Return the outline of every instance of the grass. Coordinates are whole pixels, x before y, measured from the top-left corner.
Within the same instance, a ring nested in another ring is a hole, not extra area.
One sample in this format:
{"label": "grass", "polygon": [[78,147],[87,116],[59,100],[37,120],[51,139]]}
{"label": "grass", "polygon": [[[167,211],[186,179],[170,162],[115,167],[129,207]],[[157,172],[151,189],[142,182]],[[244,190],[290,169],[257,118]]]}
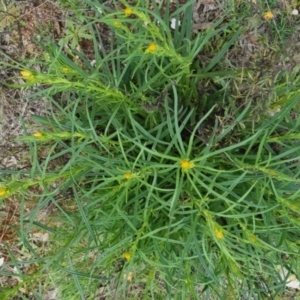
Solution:
{"label": "grass", "polygon": [[[2,170],[0,195],[3,199],[14,196],[21,202],[20,223],[15,229],[25,258],[21,261],[7,248],[9,258],[2,268],[1,274],[18,276],[19,282],[14,289],[5,288],[0,293],[2,299],[11,299],[26,290],[24,297],[39,299],[55,285],[60,299],[124,299],[270,299],[282,296],[289,275],[298,274],[299,240],[299,105],[297,69],[274,71],[274,63],[283,53],[282,43],[291,37],[292,27],[287,24],[288,12],[282,11],[268,21],[262,19],[268,9],[278,9],[275,2],[259,3],[261,24],[255,25],[255,32],[263,24],[267,29],[265,36],[260,35],[260,46],[267,44],[270,59],[260,64],[261,53],[253,53],[254,62],[240,68],[233,58],[241,37],[249,24],[243,20],[251,14],[252,4],[236,1],[222,7],[224,15],[205,30],[197,32],[192,31],[193,1],[188,1],[174,10],[167,3],[164,11],[155,1],[139,2],[135,7],[125,3],[109,6],[91,1],[84,1],[91,13],[76,12],[86,21],[80,25],[74,20],[69,20],[65,37],[58,41],[43,40],[40,44],[43,56],[24,62],[10,61],[9,66],[19,69],[24,85],[9,84],[12,88],[32,89],[31,99],[46,98],[51,105],[51,116],[33,116],[36,125],[24,124],[24,135],[17,140],[28,144],[31,170],[18,171]],[[76,47],[83,38],[93,42],[94,62]],[[33,242],[32,233],[48,234],[45,241]],[[23,209],[28,198],[33,198],[36,204],[29,212]],[[173,30],[168,26],[171,17],[182,22]],[[41,213],[52,206],[56,212],[42,219]],[[278,266],[286,267],[289,271],[283,279]],[[31,275],[23,271],[25,265],[33,268]],[[69,48],[63,47],[66,42],[71,43]]]}

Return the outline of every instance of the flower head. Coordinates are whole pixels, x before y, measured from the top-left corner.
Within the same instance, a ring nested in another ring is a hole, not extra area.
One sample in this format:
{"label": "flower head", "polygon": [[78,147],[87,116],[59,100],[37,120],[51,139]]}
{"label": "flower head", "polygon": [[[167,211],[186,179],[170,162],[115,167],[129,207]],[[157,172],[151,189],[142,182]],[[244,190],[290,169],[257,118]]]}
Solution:
{"label": "flower head", "polygon": [[131,258],[131,253],[129,252],[125,252],[123,256],[128,262]]}
{"label": "flower head", "polygon": [[133,12],[131,8],[127,7],[124,11],[124,14],[127,16],[129,16],[133,14]]}
{"label": "flower head", "polygon": [[220,229],[215,229],[215,234],[218,239],[223,239],[224,237],[223,231]]}
{"label": "flower head", "polygon": [[186,159],[184,159],[180,161],[180,165],[183,171],[185,171],[194,167],[194,163]]}
{"label": "flower head", "polygon": [[34,79],[34,74],[33,76],[32,72],[25,70],[23,70],[19,72],[21,73],[21,74],[24,79],[29,80],[30,80]]}
{"label": "flower head", "polygon": [[118,21],[114,21],[113,24],[115,27],[121,27],[121,23]]}
{"label": "flower head", "polygon": [[131,172],[127,172],[124,174],[124,178],[128,180],[132,178],[132,173]]}
{"label": "flower head", "polygon": [[42,132],[36,132],[32,134],[34,135],[33,136],[36,138],[40,138],[44,135],[43,134]]}
{"label": "flower head", "polygon": [[272,12],[271,11],[267,11],[264,15],[264,19],[268,21],[269,20],[274,18],[274,16]]}
{"label": "flower head", "polygon": [[157,44],[153,43],[149,44],[149,45],[146,50],[146,53],[152,53],[156,51],[157,49]]}
{"label": "flower head", "polygon": [[9,190],[8,189],[4,187],[0,187],[0,197],[7,196],[9,194]]}

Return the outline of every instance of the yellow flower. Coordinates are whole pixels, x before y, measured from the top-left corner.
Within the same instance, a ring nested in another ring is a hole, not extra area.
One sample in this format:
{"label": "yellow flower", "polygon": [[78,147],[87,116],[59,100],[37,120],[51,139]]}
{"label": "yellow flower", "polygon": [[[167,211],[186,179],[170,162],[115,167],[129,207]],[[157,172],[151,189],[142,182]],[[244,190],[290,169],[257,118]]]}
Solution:
{"label": "yellow flower", "polygon": [[133,14],[133,13],[132,9],[127,7],[124,11],[124,14],[127,16],[129,16]]}
{"label": "yellow flower", "polygon": [[32,72],[25,70],[19,72],[21,73],[21,74],[24,79],[29,80],[35,79],[34,78],[34,74],[33,76]]}
{"label": "yellow flower", "polygon": [[36,132],[32,135],[37,138],[41,138],[43,135],[44,134],[40,132]]}
{"label": "yellow flower", "polygon": [[274,18],[274,16],[272,12],[271,11],[267,11],[264,15],[264,19],[268,21],[269,20]]}
{"label": "yellow flower", "polygon": [[131,253],[129,252],[125,252],[123,256],[128,262],[131,258]]}
{"label": "yellow flower", "polygon": [[113,25],[116,27],[120,27],[121,25],[121,23],[117,21],[113,22]]}
{"label": "yellow flower", "polygon": [[124,178],[128,180],[132,178],[132,173],[131,172],[127,172],[124,174]]}
{"label": "yellow flower", "polygon": [[9,194],[9,190],[7,188],[3,187],[1,187],[0,190],[0,197],[1,197],[5,196]]}
{"label": "yellow flower", "polygon": [[149,45],[146,50],[146,53],[152,53],[156,51],[157,49],[157,44],[153,43],[149,44]]}
{"label": "yellow flower", "polygon": [[190,169],[194,167],[194,163],[186,159],[184,159],[180,161],[180,165],[183,171]]}
{"label": "yellow flower", "polygon": [[223,239],[224,237],[223,231],[220,229],[216,229],[215,232],[216,237],[219,239]]}

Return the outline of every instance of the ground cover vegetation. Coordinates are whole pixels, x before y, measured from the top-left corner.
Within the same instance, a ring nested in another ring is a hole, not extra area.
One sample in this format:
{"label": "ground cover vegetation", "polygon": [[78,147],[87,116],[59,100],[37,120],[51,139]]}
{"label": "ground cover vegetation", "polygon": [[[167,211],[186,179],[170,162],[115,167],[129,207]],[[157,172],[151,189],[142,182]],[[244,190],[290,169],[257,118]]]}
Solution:
{"label": "ground cover vegetation", "polygon": [[[41,34],[35,41],[41,51],[37,57],[17,60],[6,55],[1,67],[17,69],[19,84],[9,78],[5,85],[12,89],[26,90],[30,101],[45,100],[49,105],[48,114],[32,115],[33,122],[22,122],[24,134],[16,140],[27,145],[29,168],[18,170],[1,170],[0,198],[3,204],[12,196],[20,202],[19,223],[11,228],[17,233],[18,251],[22,251],[24,259],[8,244],[4,247],[6,255],[1,267],[1,274],[19,279],[14,286],[1,286],[0,299],[47,299],[44,293],[52,291],[57,299],[277,299],[289,298],[286,284],[298,281],[300,228],[299,161],[300,151],[298,74],[299,66],[292,46],[296,25],[291,12],[298,4],[282,7],[275,1],[199,1],[166,1],[106,2],[88,0],[78,1],[60,1],[61,8],[72,12],[67,19],[63,37],[56,40]],[[219,16],[204,23],[195,23],[195,11],[215,4]],[[37,232],[47,238],[34,242],[33,236]],[[35,203],[30,210],[24,209],[29,198]],[[86,44],[91,52],[82,51]]]}

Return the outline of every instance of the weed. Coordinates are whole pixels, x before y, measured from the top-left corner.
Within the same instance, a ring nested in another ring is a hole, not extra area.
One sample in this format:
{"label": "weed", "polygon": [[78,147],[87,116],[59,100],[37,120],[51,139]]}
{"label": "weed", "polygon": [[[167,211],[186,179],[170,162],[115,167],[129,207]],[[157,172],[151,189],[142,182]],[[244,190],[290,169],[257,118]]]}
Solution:
{"label": "weed", "polygon": [[[46,97],[52,103],[53,113],[51,117],[34,116],[38,128],[24,128],[29,133],[18,140],[29,143],[32,169],[20,178],[16,177],[1,183],[0,196],[5,197],[7,193],[26,196],[28,190],[38,186],[43,191],[34,209],[29,213],[22,211],[20,221],[20,241],[31,254],[41,273],[46,271],[58,287],[62,299],[95,299],[100,290],[109,299],[205,299],[202,297],[237,298],[246,294],[248,299],[269,294],[274,296],[283,289],[285,283],[278,283],[278,265],[296,265],[299,254],[299,172],[297,168],[300,150],[298,127],[300,122],[292,116],[299,113],[298,81],[285,76],[274,78],[271,98],[262,99],[261,103],[251,95],[242,100],[231,95],[227,88],[245,76],[247,83],[253,79],[253,73],[243,73],[238,70],[223,70],[225,53],[236,43],[242,31],[235,27],[236,20],[215,22],[214,26],[202,32],[192,33],[191,26],[193,0],[171,13],[159,14],[159,7],[154,0],[152,11],[145,5],[132,6],[127,3],[110,7],[86,0],[94,12],[87,19],[83,32],[93,40],[95,56],[93,63],[82,53],[76,51],[75,43],[65,55],[61,43],[41,45],[46,53],[42,73],[24,66],[20,74],[27,86],[35,87],[37,97]],[[44,256],[30,243],[29,234],[35,227],[50,234],[49,250]],[[59,212],[48,225],[37,218],[42,209],[53,205]],[[217,48],[207,63],[201,64],[197,58],[212,48],[213,43]],[[180,26],[173,31],[169,28],[170,17],[179,17],[185,12]],[[110,43],[105,42],[100,27],[109,28]],[[42,159],[38,156],[38,148],[49,147],[48,155]],[[67,193],[71,196],[71,204],[60,197]],[[261,85],[265,88],[267,79],[263,78]],[[265,112],[257,116],[257,111]]]}

